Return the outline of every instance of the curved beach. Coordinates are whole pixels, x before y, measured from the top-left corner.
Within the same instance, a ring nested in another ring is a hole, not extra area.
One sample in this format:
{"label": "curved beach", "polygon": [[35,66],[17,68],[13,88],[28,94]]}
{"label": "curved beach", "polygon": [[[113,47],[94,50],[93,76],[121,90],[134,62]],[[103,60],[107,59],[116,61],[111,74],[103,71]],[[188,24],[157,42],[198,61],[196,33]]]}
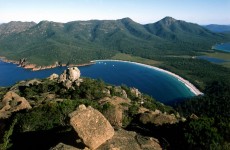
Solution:
{"label": "curved beach", "polygon": [[187,87],[189,88],[189,90],[197,96],[199,95],[203,95],[204,94],[191,83],[187,80],[183,78],[176,74],[166,70],[156,67],[145,64],[140,63],[136,62],[129,61],[117,60],[95,60],[91,62],[104,61],[114,61],[125,62],[132,63],[143,66],[149,68],[160,71],[161,72],[163,72],[168,74],[176,78],[181,82]]}

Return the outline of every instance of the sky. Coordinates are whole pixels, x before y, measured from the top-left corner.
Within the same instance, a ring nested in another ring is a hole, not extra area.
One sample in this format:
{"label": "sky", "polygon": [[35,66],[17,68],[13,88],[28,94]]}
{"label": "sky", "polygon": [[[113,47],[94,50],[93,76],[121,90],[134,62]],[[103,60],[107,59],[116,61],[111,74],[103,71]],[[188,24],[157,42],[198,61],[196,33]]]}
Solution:
{"label": "sky", "polygon": [[142,24],[153,23],[167,16],[170,16],[178,20],[183,20],[189,22],[197,23],[202,25],[211,24],[226,24],[230,25],[230,0],[0,0],[0,23],[6,23],[12,21],[30,21],[39,22],[45,20],[65,23],[66,22],[80,20],[89,20],[93,19],[106,20],[113,20],[128,17],[137,22]]}

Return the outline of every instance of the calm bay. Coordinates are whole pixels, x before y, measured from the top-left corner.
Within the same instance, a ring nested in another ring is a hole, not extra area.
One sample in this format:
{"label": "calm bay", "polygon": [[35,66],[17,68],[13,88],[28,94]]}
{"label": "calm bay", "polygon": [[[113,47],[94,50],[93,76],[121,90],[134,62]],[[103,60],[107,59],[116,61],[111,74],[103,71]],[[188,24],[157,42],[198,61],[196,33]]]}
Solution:
{"label": "calm bay", "polygon": [[213,49],[226,52],[230,52],[230,43],[224,43],[220,44],[216,44],[214,47],[213,45]]}
{"label": "calm bay", "polygon": [[[85,66],[79,67],[81,72],[81,76],[86,77],[97,79],[101,79],[107,83],[115,85],[121,85],[123,84],[128,86],[138,88],[142,92],[148,94],[157,100],[167,104],[174,102],[174,101],[193,97],[195,94],[183,83],[176,78],[164,72],[154,69],[136,64],[135,63],[115,61],[96,61],[95,65]],[[45,78],[49,76],[54,73],[61,74],[67,67],[60,67],[51,69],[36,71],[35,72],[21,68],[16,65],[11,63],[7,63],[0,61],[0,86],[10,86],[21,80],[27,80],[35,78]]]}

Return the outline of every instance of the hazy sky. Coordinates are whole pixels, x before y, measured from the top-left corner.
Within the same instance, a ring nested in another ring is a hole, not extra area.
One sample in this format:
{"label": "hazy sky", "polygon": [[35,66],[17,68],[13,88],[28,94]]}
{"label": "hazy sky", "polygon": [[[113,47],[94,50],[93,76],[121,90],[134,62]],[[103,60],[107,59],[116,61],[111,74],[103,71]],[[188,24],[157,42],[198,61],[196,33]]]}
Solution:
{"label": "hazy sky", "polygon": [[77,20],[104,19],[108,20],[115,19],[120,19],[125,17],[129,17],[135,21],[143,24],[148,23],[152,23],[158,21],[166,16],[170,16],[176,19],[201,24],[230,24],[230,0],[0,0],[0,23],[5,23],[11,21],[33,21],[38,22],[42,20],[46,20],[58,22],[65,22]]}

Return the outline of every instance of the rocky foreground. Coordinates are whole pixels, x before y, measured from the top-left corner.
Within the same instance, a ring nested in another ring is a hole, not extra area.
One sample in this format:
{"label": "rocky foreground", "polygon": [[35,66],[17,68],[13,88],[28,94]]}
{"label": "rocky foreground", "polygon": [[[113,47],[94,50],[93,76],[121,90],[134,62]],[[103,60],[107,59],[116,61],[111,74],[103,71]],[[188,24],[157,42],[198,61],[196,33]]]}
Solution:
{"label": "rocky foreground", "polygon": [[167,141],[163,141],[158,134],[154,135],[144,133],[147,132],[151,133],[149,126],[156,128],[176,124],[185,121],[177,112],[170,107],[166,106],[139,92],[137,88],[119,87],[107,85],[101,81],[84,78],[80,78],[80,70],[76,67],[66,69],[60,76],[56,74],[51,75],[48,79],[40,80],[35,79],[28,81],[23,81],[9,88],[2,88],[0,94],[0,119],[1,123],[0,128],[2,129],[0,134],[2,138],[1,143],[2,149],[6,149],[10,148],[15,149],[50,149],[54,150],[85,149],[93,149],[104,150],[109,149],[113,150],[132,149],[152,149],[159,150],[171,145]]}

